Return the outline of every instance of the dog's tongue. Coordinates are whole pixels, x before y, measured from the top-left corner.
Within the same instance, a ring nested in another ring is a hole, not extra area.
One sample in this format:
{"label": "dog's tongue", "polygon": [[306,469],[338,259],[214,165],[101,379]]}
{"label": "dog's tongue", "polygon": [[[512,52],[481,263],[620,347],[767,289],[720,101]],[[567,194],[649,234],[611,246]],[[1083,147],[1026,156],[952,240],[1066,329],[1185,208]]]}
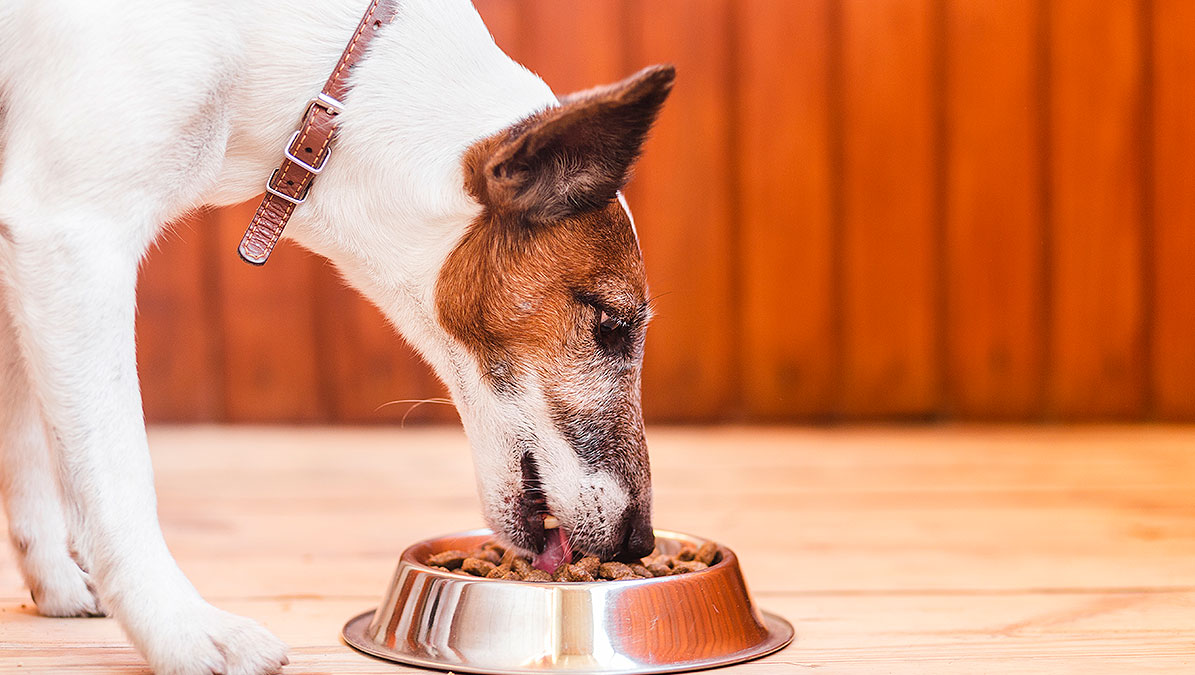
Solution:
{"label": "dog's tongue", "polygon": [[544,550],[536,556],[532,564],[536,568],[549,572],[553,572],[564,562],[571,562],[573,555],[567,534],[563,527],[558,526],[545,531],[546,543]]}

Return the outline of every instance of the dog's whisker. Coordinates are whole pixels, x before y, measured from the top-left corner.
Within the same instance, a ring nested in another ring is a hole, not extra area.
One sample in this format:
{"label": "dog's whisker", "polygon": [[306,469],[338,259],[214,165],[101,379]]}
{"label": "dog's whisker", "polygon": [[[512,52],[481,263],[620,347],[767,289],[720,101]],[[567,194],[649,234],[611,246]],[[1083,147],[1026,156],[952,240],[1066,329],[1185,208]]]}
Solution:
{"label": "dog's whisker", "polygon": [[375,408],[374,412],[378,412],[383,408],[391,405],[407,403],[414,404],[435,403],[433,404],[453,405],[453,401],[449,399],[441,397],[433,397],[435,398],[413,399],[402,399],[389,401],[380,405]]}
{"label": "dog's whisker", "polygon": [[378,412],[383,408],[392,405],[405,403],[412,404],[405,412],[400,421],[400,428],[405,427],[406,420],[413,411],[423,405],[427,403],[454,406],[454,402],[449,399],[441,397],[433,397],[435,398],[415,399],[403,399],[391,401],[382,404],[375,408],[374,412]]}

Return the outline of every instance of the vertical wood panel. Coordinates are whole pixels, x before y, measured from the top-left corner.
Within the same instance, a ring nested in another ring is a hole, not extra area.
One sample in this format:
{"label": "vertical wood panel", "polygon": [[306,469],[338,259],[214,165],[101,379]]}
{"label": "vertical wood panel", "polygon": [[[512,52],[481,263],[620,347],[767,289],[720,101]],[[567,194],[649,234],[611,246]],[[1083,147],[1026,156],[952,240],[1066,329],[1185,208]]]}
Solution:
{"label": "vertical wood panel", "polygon": [[1044,302],[1042,226],[1040,126],[1044,109],[1038,96],[1040,16],[1035,0],[946,2],[946,56],[947,174],[945,254],[947,357],[945,378],[950,411],[968,418],[1032,418],[1040,408],[1044,370]]}
{"label": "vertical wood panel", "polygon": [[844,331],[844,406],[848,416],[923,415],[934,411],[937,401],[936,341],[934,185],[933,42],[930,0],[847,0],[843,6],[844,117],[843,121]]}
{"label": "vertical wood panel", "polygon": [[[1037,3],[1032,0],[595,0],[476,0],[499,45],[563,93],[618,79],[649,62],[676,62],[679,79],[628,193],[638,223],[657,309],[644,369],[644,411],[651,421],[793,420],[825,417],[907,419],[942,412],[959,419],[1140,419],[1195,420],[1195,31],[1195,4],[1178,0]],[[242,264],[233,250],[253,205],[214,212],[166,237],[142,272],[138,329],[139,363],[148,418],[175,421],[395,421],[408,406],[377,407],[389,400],[442,395],[442,387],[371,306],[341,285],[325,262],[285,244],[263,270]],[[452,408],[425,405],[407,420],[456,420]]]}
{"label": "vertical wood panel", "polygon": [[1138,5],[1128,2],[1093,3],[1082,0],[1051,2],[1052,163],[1052,334],[1050,344],[1049,402],[1054,412],[1065,418],[1131,417],[1144,412],[1143,304],[1141,151],[1145,140],[1141,134],[1142,62]]}
{"label": "vertical wood panel", "polygon": [[1152,379],[1155,384],[1154,401],[1158,417],[1169,420],[1195,421],[1195,38],[1195,4],[1186,0],[1158,0],[1154,6],[1155,121],[1153,130],[1155,239],[1154,317]]}
{"label": "vertical wood panel", "polygon": [[323,399],[326,391],[319,370],[321,353],[317,347],[313,273],[315,265],[321,264],[313,255],[285,241],[280,244],[264,267],[255,267],[241,261],[236,253],[236,246],[253,214],[256,202],[212,211],[211,217],[223,248],[216,262],[220,278],[220,300],[223,306],[222,328],[226,337],[224,373],[227,421],[278,422],[319,421],[327,420],[327,410]]}
{"label": "vertical wood panel", "polygon": [[524,17],[524,36],[521,62],[539,75],[560,95],[614,81],[630,74],[624,60],[625,50],[621,0],[588,0],[582,3],[562,2],[558,0],[524,0],[521,5]]}
{"label": "vertical wood panel", "polygon": [[505,52],[517,60],[521,58],[522,40],[522,25],[521,12],[522,0],[474,0],[474,5],[494,38],[497,45]]}
{"label": "vertical wood panel", "polygon": [[743,372],[743,405],[751,418],[779,419],[828,415],[835,409],[838,360],[835,325],[836,244],[832,173],[834,168],[830,93],[832,4],[827,0],[782,3],[768,0],[747,0],[735,4],[739,77],[737,84],[738,161],[741,208],[737,214],[743,243],[737,265],[741,280]]}
{"label": "vertical wood panel", "polygon": [[326,372],[327,402],[331,419],[351,423],[455,421],[458,417],[453,406],[437,404],[416,404],[408,401],[447,397],[447,391],[414,350],[401,339],[378,309],[338,278],[329,262],[320,261],[320,272],[316,284],[320,311],[316,319],[322,349],[318,357]]}
{"label": "vertical wood panel", "polygon": [[656,318],[649,333],[643,383],[644,411],[656,420],[693,421],[724,419],[734,393],[736,305],[732,288],[732,265],[735,255],[731,224],[731,183],[729,5],[721,0],[661,0],[648,3],[628,3],[630,51],[633,68],[657,62],[674,62],[678,68],[677,84],[646,147],[628,194],[641,238],[652,292],[655,296]]}
{"label": "vertical wood panel", "polygon": [[214,300],[208,294],[214,286],[214,275],[206,260],[207,240],[216,236],[199,216],[177,224],[161,236],[141,268],[138,285],[137,340],[138,368],[146,418],[154,420],[176,422],[194,422],[216,420],[223,418],[223,386],[221,368],[221,333],[209,320]]}

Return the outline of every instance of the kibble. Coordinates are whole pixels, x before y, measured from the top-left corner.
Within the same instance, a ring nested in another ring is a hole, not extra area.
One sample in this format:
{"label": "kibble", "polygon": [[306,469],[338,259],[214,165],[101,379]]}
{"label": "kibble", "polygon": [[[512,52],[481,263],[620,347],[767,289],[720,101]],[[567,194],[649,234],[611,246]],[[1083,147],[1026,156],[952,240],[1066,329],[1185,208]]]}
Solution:
{"label": "kibble", "polygon": [[461,571],[477,576],[485,576],[498,567],[495,564],[483,559],[473,557],[465,559],[461,565]]}
{"label": "kibble", "polygon": [[428,565],[444,567],[450,569],[458,568],[468,556],[465,552],[457,550],[449,550],[430,556],[427,561]]}
{"label": "kibble", "polygon": [[510,580],[523,580],[523,577],[517,574],[508,566],[498,566],[493,568],[490,572],[485,575],[488,578]]}
{"label": "kibble", "polygon": [[523,557],[515,556],[513,559],[511,566],[514,572],[523,576],[526,576],[532,573],[536,568],[533,567],[530,561]]}
{"label": "kibble", "polygon": [[718,563],[722,558],[715,543],[707,542],[698,547],[686,543],[675,555],[663,555],[657,550],[640,561],[629,564],[616,561],[602,561],[596,556],[584,556],[574,562],[562,564],[551,573],[533,567],[529,559],[490,540],[472,551],[448,550],[429,556],[425,563],[438,571],[469,575],[481,578],[535,582],[583,582],[629,580],[670,576],[700,571]]}
{"label": "kibble", "polygon": [[594,576],[590,574],[587,568],[583,567],[579,564],[569,564],[565,563],[558,567],[553,576],[553,581],[564,582],[590,582],[595,580]]}
{"label": "kibble", "polygon": [[599,558],[592,556],[587,556],[580,559],[576,564],[579,569],[585,572],[586,575],[592,578],[597,576],[602,562]]}
{"label": "kibble", "polygon": [[493,548],[483,549],[475,553],[475,558],[487,561],[496,566],[500,564],[503,555]]}
{"label": "kibble", "polygon": [[600,564],[599,571],[599,575],[604,579],[613,580],[633,574],[632,570],[628,565],[618,562],[608,562]]}
{"label": "kibble", "polygon": [[687,561],[678,561],[673,567],[671,571],[671,575],[681,574],[691,572],[699,571],[707,568],[707,565],[697,560],[689,560]]}
{"label": "kibble", "polygon": [[646,567],[652,577],[670,576],[672,567],[669,561],[663,560],[656,558],[647,564]]}

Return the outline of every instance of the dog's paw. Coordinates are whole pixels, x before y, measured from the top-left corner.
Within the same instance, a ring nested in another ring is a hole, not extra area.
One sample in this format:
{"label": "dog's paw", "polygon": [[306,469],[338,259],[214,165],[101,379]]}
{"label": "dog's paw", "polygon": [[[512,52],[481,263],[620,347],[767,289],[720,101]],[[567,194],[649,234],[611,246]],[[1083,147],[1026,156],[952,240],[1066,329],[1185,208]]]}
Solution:
{"label": "dog's paw", "polygon": [[99,600],[89,577],[71,558],[63,555],[50,560],[37,561],[30,558],[25,561],[30,592],[40,614],[51,617],[89,617],[104,616],[105,612]]}
{"label": "dog's paw", "polygon": [[279,672],[288,662],[286,645],[255,621],[226,612],[205,604],[195,611],[183,614],[164,625],[156,625],[146,634],[136,636],[143,653],[156,675],[271,675]]}

